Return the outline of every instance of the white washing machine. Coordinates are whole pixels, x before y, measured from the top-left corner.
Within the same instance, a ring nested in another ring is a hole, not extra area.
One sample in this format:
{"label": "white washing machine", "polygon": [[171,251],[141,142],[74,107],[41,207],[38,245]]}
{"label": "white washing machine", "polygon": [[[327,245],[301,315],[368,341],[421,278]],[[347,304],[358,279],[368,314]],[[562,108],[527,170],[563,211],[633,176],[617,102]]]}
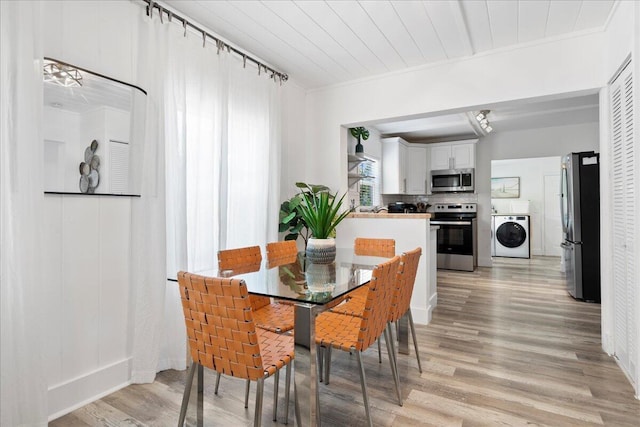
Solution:
{"label": "white washing machine", "polygon": [[529,215],[494,215],[493,235],[494,251],[494,256],[499,257],[530,258],[530,236],[529,227],[530,219]]}

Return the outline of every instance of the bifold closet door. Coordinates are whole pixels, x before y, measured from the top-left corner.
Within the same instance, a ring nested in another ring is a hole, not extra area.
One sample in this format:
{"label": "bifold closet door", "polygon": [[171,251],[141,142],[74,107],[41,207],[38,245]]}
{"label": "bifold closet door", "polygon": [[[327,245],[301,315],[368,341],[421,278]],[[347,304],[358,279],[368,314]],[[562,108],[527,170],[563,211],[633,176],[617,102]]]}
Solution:
{"label": "bifold closet door", "polygon": [[637,191],[635,178],[637,149],[634,145],[634,124],[633,85],[632,67],[630,62],[610,85],[610,98],[612,149],[612,186],[613,210],[612,220],[613,224],[613,284],[615,313],[614,350],[622,368],[634,382],[637,377],[638,326],[637,317],[638,291],[635,287],[638,275],[636,263],[637,258],[635,240],[636,220],[636,210],[638,206],[636,200]]}

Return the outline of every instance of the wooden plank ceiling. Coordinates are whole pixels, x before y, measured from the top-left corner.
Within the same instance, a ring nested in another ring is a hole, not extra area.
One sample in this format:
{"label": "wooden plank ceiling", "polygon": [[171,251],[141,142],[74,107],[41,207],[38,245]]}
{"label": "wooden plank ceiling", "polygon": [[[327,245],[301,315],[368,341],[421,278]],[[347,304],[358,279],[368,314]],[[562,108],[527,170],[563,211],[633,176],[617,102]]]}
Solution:
{"label": "wooden plank ceiling", "polygon": [[495,49],[588,31],[602,30],[612,10],[615,0],[484,0],[421,1],[399,0],[292,0],[239,1],[170,0],[162,2],[212,31],[236,46],[253,54],[286,73],[299,84],[307,89],[325,86],[430,63],[464,57]]}

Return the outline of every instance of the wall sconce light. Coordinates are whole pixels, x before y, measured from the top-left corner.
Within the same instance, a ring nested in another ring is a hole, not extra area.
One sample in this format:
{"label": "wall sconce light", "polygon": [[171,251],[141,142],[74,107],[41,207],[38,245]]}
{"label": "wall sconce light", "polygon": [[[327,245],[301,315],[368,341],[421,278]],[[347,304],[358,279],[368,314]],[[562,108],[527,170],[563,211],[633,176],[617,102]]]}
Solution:
{"label": "wall sconce light", "polygon": [[43,68],[44,76],[44,82],[53,83],[65,87],[82,87],[82,75],[76,68],[58,63],[54,62],[50,62],[45,64]]}
{"label": "wall sconce light", "polygon": [[482,110],[475,116],[480,126],[485,132],[490,133],[493,129],[490,125],[487,115],[490,113],[490,110]]}

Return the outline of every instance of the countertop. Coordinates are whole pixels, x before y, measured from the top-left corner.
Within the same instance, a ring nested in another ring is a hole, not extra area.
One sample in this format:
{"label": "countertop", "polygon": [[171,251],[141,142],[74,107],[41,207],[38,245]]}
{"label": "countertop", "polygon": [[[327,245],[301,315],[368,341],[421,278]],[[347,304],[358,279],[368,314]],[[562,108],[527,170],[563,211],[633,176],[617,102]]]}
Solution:
{"label": "countertop", "polygon": [[370,218],[393,219],[431,219],[431,213],[414,213],[416,214],[394,213],[390,214],[386,212],[377,213],[359,212],[353,212],[348,215],[348,218]]}
{"label": "countertop", "polygon": [[528,213],[492,213],[492,216],[529,216],[532,214]]}

